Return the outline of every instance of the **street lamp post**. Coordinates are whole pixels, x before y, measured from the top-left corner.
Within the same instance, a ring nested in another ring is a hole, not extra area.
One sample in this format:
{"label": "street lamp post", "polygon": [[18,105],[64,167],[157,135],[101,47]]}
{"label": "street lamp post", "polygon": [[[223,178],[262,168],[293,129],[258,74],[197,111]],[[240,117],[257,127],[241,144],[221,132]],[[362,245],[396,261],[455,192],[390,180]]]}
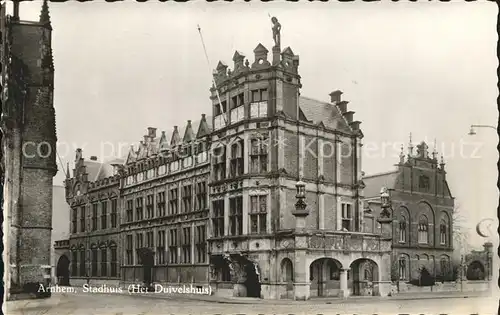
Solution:
{"label": "street lamp post", "polygon": [[496,130],[497,130],[497,127],[490,125],[483,125],[473,124],[470,126],[470,130],[468,134],[472,136],[477,134],[474,128],[490,128]]}

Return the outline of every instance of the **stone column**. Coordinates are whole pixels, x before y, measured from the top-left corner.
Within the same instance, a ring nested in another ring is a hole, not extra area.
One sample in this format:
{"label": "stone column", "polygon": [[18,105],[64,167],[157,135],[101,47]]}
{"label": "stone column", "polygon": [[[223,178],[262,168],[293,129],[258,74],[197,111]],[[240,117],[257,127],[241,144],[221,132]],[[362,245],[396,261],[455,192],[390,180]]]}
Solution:
{"label": "stone column", "polygon": [[339,297],[346,298],[349,296],[348,284],[348,280],[347,275],[349,269],[341,269],[340,272],[340,284]]}
{"label": "stone column", "polygon": [[296,185],[297,191],[295,209],[293,213],[296,219],[295,234],[294,236],[295,240],[294,279],[294,300],[308,300],[310,296],[310,286],[308,274],[309,272],[309,267],[307,263],[307,247],[308,249],[307,234],[304,230],[306,225],[306,218],[308,215],[307,205],[305,202],[305,183],[299,181]]}

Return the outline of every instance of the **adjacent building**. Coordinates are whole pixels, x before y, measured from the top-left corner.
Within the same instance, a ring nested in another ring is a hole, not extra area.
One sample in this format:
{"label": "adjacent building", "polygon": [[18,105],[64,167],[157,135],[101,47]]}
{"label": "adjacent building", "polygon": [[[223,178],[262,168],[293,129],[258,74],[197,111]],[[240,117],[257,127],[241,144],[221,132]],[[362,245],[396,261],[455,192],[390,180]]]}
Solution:
{"label": "adjacent building", "polygon": [[380,213],[380,190],[385,187],[389,190],[392,216],[394,220],[392,230],[393,237],[392,244],[392,279],[403,281],[418,280],[423,267],[438,280],[451,280],[453,273],[451,261],[453,250],[453,220],[454,200],[447,183],[445,165],[442,157],[438,162],[438,155],[435,149],[430,154],[426,143],[422,142],[416,146],[416,153],[410,139],[407,155],[401,151],[399,162],[394,171],[363,177],[363,181],[366,186],[364,192],[365,201],[364,218],[365,231],[370,232],[375,231],[379,228],[375,219]]}
{"label": "adjacent building", "polygon": [[299,57],[288,47],[281,49],[278,28],[273,33],[275,43],[270,54],[264,45],[258,44],[249,59],[239,50],[234,53],[232,70],[222,60],[217,66],[211,91],[211,117],[202,113],[200,121],[189,122],[182,128],[175,127],[168,137],[164,131],[158,137],[156,128],[150,127],[137,149],[132,147],[125,161],[99,164],[84,160],[81,150],[77,150],[73,174],[67,174],[66,196],[71,208],[71,234],[68,247],[73,281],[136,283],[151,283],[209,285],[219,294],[273,298],[307,299],[311,296],[338,295],[385,295],[390,292],[391,218],[381,219],[382,232],[364,232],[363,185],[361,171],[361,147],[363,134],[340,90],[332,92],[329,101],[318,101],[300,95]]}
{"label": "adjacent building", "polygon": [[52,30],[47,1],[43,2],[39,21],[24,21],[19,19],[19,2],[13,0],[13,16],[8,16],[5,12],[5,3],[0,6],[1,57],[1,106],[2,146],[2,181],[4,181],[4,200],[3,209],[6,214],[3,229],[8,241],[5,251],[7,299],[40,296],[37,292],[39,283],[47,284],[50,280],[51,266],[51,242],[53,178],[57,172],[56,159],[56,137],[55,114],[53,105],[54,71],[51,43]]}

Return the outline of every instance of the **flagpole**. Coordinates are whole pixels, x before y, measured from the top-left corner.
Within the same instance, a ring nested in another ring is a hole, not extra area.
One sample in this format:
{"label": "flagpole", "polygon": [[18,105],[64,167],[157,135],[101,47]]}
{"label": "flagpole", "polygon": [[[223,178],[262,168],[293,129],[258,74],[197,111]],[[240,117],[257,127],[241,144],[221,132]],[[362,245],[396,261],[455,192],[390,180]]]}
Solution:
{"label": "flagpole", "polygon": [[218,98],[220,112],[221,112],[225,122],[227,124],[226,116],[223,110],[221,101],[217,85],[213,75],[212,70],[205,45],[199,24],[198,23],[197,27],[200,37],[204,51],[204,52],[209,70],[209,72],[212,78],[212,82],[214,86],[216,92],[217,100]]}

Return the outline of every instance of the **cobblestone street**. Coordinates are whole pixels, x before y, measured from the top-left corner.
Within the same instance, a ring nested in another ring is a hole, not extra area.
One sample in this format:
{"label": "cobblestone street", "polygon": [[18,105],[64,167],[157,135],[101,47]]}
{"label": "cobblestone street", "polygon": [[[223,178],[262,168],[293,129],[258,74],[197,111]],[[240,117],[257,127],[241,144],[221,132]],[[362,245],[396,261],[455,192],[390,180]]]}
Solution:
{"label": "cobblestone street", "polygon": [[490,297],[473,297],[467,298],[449,297],[445,299],[394,300],[366,299],[351,299],[346,301],[336,300],[311,300],[304,302],[297,302],[291,301],[286,304],[281,303],[273,305],[268,302],[249,304],[234,304],[192,300],[188,298],[164,296],[160,298],[152,296],[138,295],[86,294],[78,293],[72,294],[64,293],[62,294],[54,294],[52,298],[47,300],[16,301],[7,303],[5,314],[13,315],[62,314],[114,314],[118,315],[175,314],[288,314],[426,314],[495,314],[498,301]]}

